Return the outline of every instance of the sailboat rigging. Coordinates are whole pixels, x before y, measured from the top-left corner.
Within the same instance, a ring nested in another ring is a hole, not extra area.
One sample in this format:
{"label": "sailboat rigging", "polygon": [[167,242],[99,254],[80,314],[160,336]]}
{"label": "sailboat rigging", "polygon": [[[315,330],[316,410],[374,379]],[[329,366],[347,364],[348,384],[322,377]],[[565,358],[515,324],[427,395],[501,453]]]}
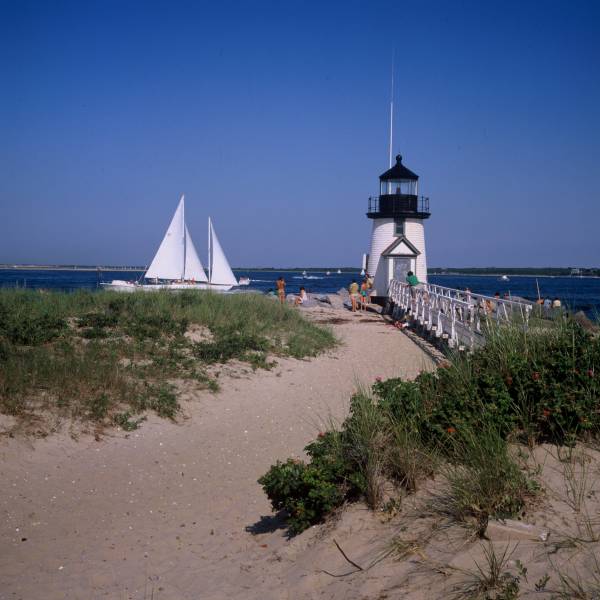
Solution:
{"label": "sailboat rigging", "polygon": [[131,282],[116,280],[102,285],[107,289],[122,291],[184,290],[189,289],[227,291],[238,284],[216,235],[211,218],[208,222],[208,277],[195,247],[185,221],[185,199],[182,195],[165,235],[149,267],[144,275],[145,283]]}

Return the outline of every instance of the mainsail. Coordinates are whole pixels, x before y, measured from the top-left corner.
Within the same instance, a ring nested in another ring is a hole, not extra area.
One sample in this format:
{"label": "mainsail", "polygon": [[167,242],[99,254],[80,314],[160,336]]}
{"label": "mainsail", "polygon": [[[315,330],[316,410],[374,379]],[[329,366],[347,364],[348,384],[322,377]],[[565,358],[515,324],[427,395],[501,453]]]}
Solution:
{"label": "mainsail", "polygon": [[207,278],[186,225],[185,218],[184,196],[182,195],[169,227],[151,264],[145,275],[148,279],[183,280],[189,280],[193,279],[200,282],[206,282]]}
{"label": "mainsail", "polygon": [[186,225],[185,230],[185,261],[184,280],[194,280],[198,282],[207,282],[208,280],[203,266],[198,255]]}
{"label": "mainsail", "polygon": [[213,227],[211,219],[209,217],[209,248],[210,284],[237,286],[238,284],[220,244]]}

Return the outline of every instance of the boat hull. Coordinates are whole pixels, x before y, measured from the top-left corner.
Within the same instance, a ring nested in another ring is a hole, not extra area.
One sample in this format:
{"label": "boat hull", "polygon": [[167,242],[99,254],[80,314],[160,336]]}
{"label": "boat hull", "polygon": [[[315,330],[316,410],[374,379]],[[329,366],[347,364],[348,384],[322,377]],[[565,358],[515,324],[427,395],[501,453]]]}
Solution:
{"label": "boat hull", "polygon": [[181,291],[201,291],[228,292],[235,286],[227,285],[223,285],[207,283],[178,283],[156,284],[141,284],[134,282],[130,282],[119,280],[114,280],[109,283],[101,283],[102,288],[111,291],[126,292]]}

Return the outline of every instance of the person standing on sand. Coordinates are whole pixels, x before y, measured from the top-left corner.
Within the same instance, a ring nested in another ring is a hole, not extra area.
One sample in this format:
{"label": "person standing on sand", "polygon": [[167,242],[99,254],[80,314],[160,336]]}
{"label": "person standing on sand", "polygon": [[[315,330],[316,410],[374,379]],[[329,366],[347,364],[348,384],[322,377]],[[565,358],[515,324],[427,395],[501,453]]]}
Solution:
{"label": "person standing on sand", "polygon": [[366,278],[365,278],[362,283],[360,289],[361,310],[367,310],[366,306],[369,301],[369,291],[368,293],[369,288],[368,283]]}
{"label": "person standing on sand", "polygon": [[357,312],[357,302],[360,297],[359,291],[359,287],[356,280],[352,280],[352,281],[349,287],[349,293],[352,305],[352,312]]}
{"label": "person standing on sand", "polygon": [[286,283],[282,276],[281,276],[276,280],[277,293],[281,304],[284,304],[285,300],[285,289]]}

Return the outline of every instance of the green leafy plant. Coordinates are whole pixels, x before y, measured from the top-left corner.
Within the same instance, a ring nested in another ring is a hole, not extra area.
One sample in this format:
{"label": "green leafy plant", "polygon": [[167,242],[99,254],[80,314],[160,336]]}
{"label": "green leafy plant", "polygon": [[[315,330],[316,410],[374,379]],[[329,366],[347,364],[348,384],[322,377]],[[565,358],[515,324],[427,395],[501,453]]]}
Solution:
{"label": "green leafy plant", "polygon": [[330,480],[331,474],[314,465],[308,465],[300,461],[289,459],[284,463],[278,463],[272,466],[270,470],[258,480],[271,502],[274,510],[285,510],[288,516],[288,526],[292,534],[299,533],[320,520],[336,508],[343,502],[344,496],[338,484]]}

